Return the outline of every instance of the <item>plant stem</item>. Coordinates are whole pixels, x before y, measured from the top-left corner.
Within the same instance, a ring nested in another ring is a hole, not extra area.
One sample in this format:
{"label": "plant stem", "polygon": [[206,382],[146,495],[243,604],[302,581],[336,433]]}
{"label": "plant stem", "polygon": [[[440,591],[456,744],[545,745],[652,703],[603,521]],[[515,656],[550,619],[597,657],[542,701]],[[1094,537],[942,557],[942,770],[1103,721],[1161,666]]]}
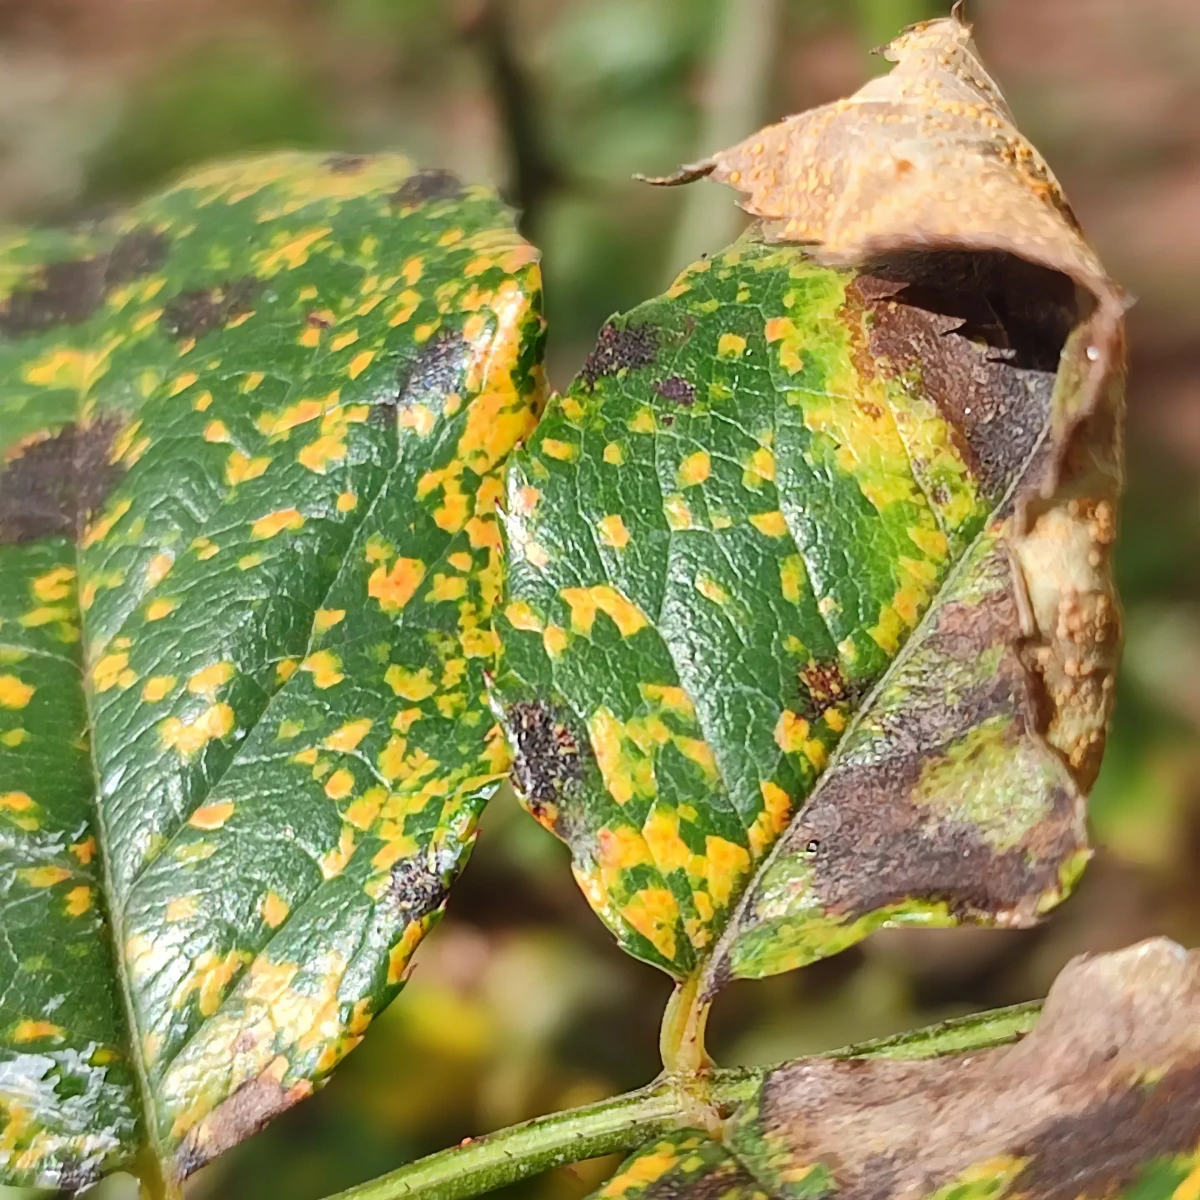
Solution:
{"label": "plant stem", "polygon": [[433,1200],[462,1200],[521,1180],[546,1170],[609,1153],[633,1149],[678,1124],[686,1105],[672,1080],[667,1079],[635,1092],[580,1108],[533,1120],[444,1150],[339,1194],[329,1200],[403,1200],[418,1196]]}

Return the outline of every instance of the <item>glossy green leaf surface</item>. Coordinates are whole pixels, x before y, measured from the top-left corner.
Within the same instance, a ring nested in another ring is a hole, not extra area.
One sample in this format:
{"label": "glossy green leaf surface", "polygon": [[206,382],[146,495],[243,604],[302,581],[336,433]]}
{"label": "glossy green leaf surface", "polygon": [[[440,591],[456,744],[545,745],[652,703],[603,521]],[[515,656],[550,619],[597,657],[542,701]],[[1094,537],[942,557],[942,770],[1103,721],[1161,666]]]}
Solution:
{"label": "glossy green leaf surface", "polygon": [[411,951],[440,912],[447,889],[469,850],[478,813],[509,765],[483,692],[496,647],[489,617],[499,589],[498,471],[511,447],[532,430],[540,400],[540,286],[536,258],[493,193],[401,160],[287,155],[202,170],[114,221],[75,232],[11,236],[0,250],[0,908],[0,1180],[76,1188],[121,1165],[172,1184],[313,1090],[400,987]]}
{"label": "glossy green leaf surface", "polygon": [[771,974],[838,951],[882,924],[1029,923],[1066,893],[1086,858],[1085,795],[1102,753],[1119,633],[1108,562],[1119,479],[1120,379],[1096,393],[1090,368],[1099,331],[1075,315],[1069,280],[1002,255],[934,256],[880,276],[819,265],[799,249],[745,242],[688,270],[667,294],[609,323],[583,373],[510,465],[505,525],[511,564],[499,627],[505,651],[496,698],[516,754],[515,777],[529,810],[570,845],[582,890],[627,950],[683,978],[702,971],[709,994],[727,977]]}
{"label": "glossy green leaf surface", "polygon": [[804,1059],[766,1071],[725,1117],[721,1145],[695,1130],[657,1140],[633,1155],[595,1196],[638,1196],[700,1200],[727,1195],[796,1198],[977,1200],[1019,1195],[1034,1200],[1079,1200],[1100,1195],[1143,1200],[1184,1200],[1200,1185],[1200,1037],[1200,956],[1158,939],[1116,953],[1072,961],[1052,988],[1042,1016],[1022,1040],[998,1048],[955,1053],[951,1041],[937,1057],[905,1062],[911,1040],[873,1052]]}

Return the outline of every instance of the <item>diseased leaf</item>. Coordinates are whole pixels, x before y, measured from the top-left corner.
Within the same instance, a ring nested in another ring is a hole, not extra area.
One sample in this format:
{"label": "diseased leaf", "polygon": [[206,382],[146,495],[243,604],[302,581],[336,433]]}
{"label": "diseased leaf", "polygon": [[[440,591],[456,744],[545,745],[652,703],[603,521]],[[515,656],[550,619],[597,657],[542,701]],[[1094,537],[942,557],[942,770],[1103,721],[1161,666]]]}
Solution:
{"label": "diseased leaf", "polygon": [[[969,142],[991,136],[992,109],[944,95],[956,73],[990,96],[962,25],[949,19],[919,27],[895,44],[902,104],[955,105],[959,171],[939,174],[937,214],[895,230],[878,215],[903,208],[907,192],[877,179],[880,145],[904,126],[893,109],[857,98],[832,111],[851,124],[822,151],[850,178],[872,178],[872,233],[853,240],[842,184],[807,200],[824,218],[822,263],[768,225],[724,254],[694,265],[664,296],[609,323],[579,378],[510,465],[505,526],[511,556],[496,701],[516,755],[515,780],[532,812],[570,845],[582,890],[628,951],[688,980],[695,1012],[728,977],[772,974],[838,951],[883,924],[1031,923],[1067,893],[1086,860],[1085,801],[1103,751],[1121,630],[1109,562],[1120,485],[1124,302],[1083,246],[1069,212],[1010,163],[1020,185],[992,194],[993,159]],[[937,161],[936,117],[921,116],[909,132],[916,161]],[[976,189],[996,204],[954,233],[942,220]],[[779,180],[826,168],[803,147],[775,164]],[[1029,205],[1054,215],[1055,248],[1027,222]],[[786,188],[777,217],[799,202]]]}
{"label": "diseased leaf", "polygon": [[767,1071],[723,1123],[723,1147],[690,1130],[650,1145],[628,1160],[598,1195],[703,1200],[727,1194],[865,1200],[1025,1197],[1029,1200],[1075,1200],[1102,1195],[1162,1199],[1188,1195],[1200,1177],[1200,956],[1160,938],[1117,953],[1073,960],[1058,979],[1032,1032],[1012,1046],[914,1061],[833,1056],[804,1059]]}
{"label": "diseased leaf", "polygon": [[439,172],[415,174],[405,159],[284,156],[202,170],[118,220],[72,233],[13,236],[0,253],[0,899],[6,938],[0,954],[0,1179],[75,1189],[120,1166],[167,1188],[313,1090],[400,987],[411,951],[436,917],[470,846],[479,810],[507,769],[507,752],[483,699],[484,672],[496,650],[489,617],[500,585],[497,468],[536,421],[541,333],[537,260],[494,195]]}

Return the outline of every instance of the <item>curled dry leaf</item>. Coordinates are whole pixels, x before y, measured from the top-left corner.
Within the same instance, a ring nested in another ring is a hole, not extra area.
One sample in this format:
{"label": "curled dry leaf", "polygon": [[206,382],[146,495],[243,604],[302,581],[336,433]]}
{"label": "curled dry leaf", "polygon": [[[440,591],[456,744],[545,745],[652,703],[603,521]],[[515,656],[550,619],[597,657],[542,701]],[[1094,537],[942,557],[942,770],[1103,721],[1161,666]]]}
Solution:
{"label": "curled dry leaf", "polygon": [[1052,174],[1020,134],[957,16],[911,28],[888,49],[897,69],[849,100],[788,121],[666,182],[712,176],[743,188],[762,226],[730,251],[690,268],[666,295],[610,323],[569,395],[555,402],[509,473],[509,588],[498,624],[506,653],[495,696],[517,756],[517,779],[532,813],[570,844],[582,889],[627,949],[686,980],[684,1034],[725,979],[784,971],[843,948],[883,924],[1031,923],[1067,893],[1087,858],[1085,803],[1104,749],[1121,628],[1110,565],[1121,482],[1125,302],[1085,242]]}
{"label": "curled dry leaf", "polygon": [[726,1116],[721,1147],[697,1131],[685,1131],[646,1147],[629,1160],[597,1196],[677,1197],[690,1200],[730,1194],[815,1200],[835,1195],[841,1200],[974,1200],[1009,1195],[1041,1200],[1128,1196],[1159,1200],[1190,1195],[1200,1181],[1200,958],[1162,939],[1111,954],[1073,960],[1056,981],[1034,1030],[1013,1046],[915,1061],[825,1057],[800,1060],[765,1072],[748,1097]]}

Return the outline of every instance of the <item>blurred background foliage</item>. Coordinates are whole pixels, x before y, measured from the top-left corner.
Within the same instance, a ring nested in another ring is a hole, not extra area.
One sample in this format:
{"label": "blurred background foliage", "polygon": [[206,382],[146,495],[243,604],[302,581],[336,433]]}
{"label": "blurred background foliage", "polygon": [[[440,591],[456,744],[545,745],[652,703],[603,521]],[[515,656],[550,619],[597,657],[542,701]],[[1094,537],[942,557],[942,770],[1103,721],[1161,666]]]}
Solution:
{"label": "blurred background foliage", "polygon": [[[553,382],[564,387],[606,316],[658,292],[689,259],[731,241],[741,225],[731,194],[710,186],[664,194],[631,183],[634,170],[660,171],[736,141],[766,121],[848,93],[884,64],[865,53],[907,22],[946,11],[928,0],[188,0],[0,0],[0,220],[55,219],[104,210],[198,160],[285,144],[367,152],[392,148],[506,189],[545,255]],[[716,1010],[711,1047],[723,1065],[776,1060],[1042,994],[1068,957],[1160,932],[1200,944],[1200,362],[1200,6],[1193,0],[974,0],[978,39],[1023,125],[1054,165],[1108,266],[1134,293],[1129,494],[1119,566],[1130,632],[1119,714],[1092,813],[1100,852],[1077,897],[1038,932],[891,932],[805,972],[730,988]],[[657,1071],[656,1025],[669,989],[665,977],[621,955],[592,916],[571,880],[565,853],[503,794],[486,814],[479,847],[440,928],[419,953],[413,982],[325,1090],[193,1180],[188,1195],[236,1200],[312,1200],[477,1132],[642,1084]],[[530,1200],[573,1200],[594,1186],[612,1164],[590,1163],[512,1189]]]}

